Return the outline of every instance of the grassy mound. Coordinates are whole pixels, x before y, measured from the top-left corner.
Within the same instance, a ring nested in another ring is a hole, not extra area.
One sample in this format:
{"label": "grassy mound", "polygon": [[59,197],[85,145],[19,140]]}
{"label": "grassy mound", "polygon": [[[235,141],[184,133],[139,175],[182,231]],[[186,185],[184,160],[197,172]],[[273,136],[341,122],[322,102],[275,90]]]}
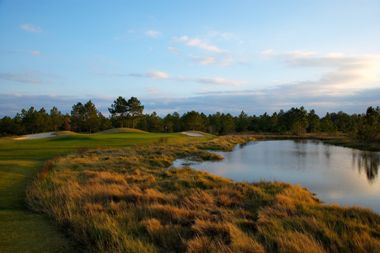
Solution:
{"label": "grassy mound", "polygon": [[116,133],[149,133],[147,132],[139,129],[129,128],[112,128],[114,129],[110,129],[99,132],[100,133],[113,133],[111,134]]}
{"label": "grassy mound", "polygon": [[196,160],[217,160],[222,158],[205,150],[211,148],[216,149],[229,150],[236,144],[248,141],[247,137],[223,137],[206,142],[181,145],[162,145],[139,146],[121,149],[109,149],[86,151],[79,154],[58,158],[47,163],[27,193],[28,203],[34,209],[48,214],[64,227],[69,229],[69,234],[90,250],[96,252],[348,252],[380,252],[380,217],[368,210],[357,208],[341,208],[337,206],[322,205],[313,195],[304,188],[281,183],[238,183],[203,172],[186,169],[166,169],[175,158],[190,157]]}
{"label": "grassy mound", "polygon": [[79,136],[82,134],[72,131],[57,131],[53,134],[55,134],[55,136],[60,137],[75,136]]}

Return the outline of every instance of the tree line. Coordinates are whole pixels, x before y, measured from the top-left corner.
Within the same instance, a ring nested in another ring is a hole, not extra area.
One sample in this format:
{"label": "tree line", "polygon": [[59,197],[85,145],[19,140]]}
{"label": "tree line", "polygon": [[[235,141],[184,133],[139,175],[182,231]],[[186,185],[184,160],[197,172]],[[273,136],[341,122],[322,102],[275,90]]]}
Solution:
{"label": "tree line", "polygon": [[0,119],[0,135],[17,135],[51,131],[68,130],[79,132],[91,133],[117,127],[130,127],[152,132],[177,132],[191,130],[195,130],[218,134],[226,134],[240,132],[259,132],[286,133],[300,135],[307,133],[325,133],[334,134],[338,132],[346,133],[358,139],[365,141],[378,140],[380,135],[380,107],[369,107],[363,114],[348,114],[344,112],[328,113],[324,117],[319,117],[314,110],[307,111],[304,107],[290,109],[286,111],[281,110],[272,114],[248,115],[243,111],[237,116],[219,112],[207,115],[201,112],[191,111],[181,114],[175,112],[162,117],[155,112],[148,114],[144,114],[144,107],[136,97],[132,97],[128,100],[119,96],[108,108],[110,116],[106,117],[99,111],[91,100],[83,104],[79,102],[72,106],[71,112],[64,114],[54,107],[48,112],[43,108],[38,110],[33,107],[23,109],[13,118],[7,116]]}

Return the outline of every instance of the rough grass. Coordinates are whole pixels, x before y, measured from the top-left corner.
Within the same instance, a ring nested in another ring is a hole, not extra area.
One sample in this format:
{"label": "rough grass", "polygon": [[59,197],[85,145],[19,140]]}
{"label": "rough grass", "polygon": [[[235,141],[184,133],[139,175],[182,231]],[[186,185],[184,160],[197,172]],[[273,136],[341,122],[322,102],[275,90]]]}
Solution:
{"label": "rough grass", "polygon": [[99,133],[149,133],[147,132],[139,129],[129,128],[114,128],[106,130],[105,130]]}
{"label": "rough grass", "polygon": [[186,168],[182,169],[168,168],[175,158],[190,157],[197,160],[213,160],[221,158],[210,153],[205,149],[231,150],[235,144],[248,141],[246,137],[223,137],[202,143],[184,144],[158,144],[147,146],[137,146],[132,148],[91,150],[55,159],[46,165],[27,192],[28,203],[34,209],[47,214],[63,227],[67,229],[68,233],[90,251],[97,252],[380,252],[380,217],[368,210],[359,208],[342,208],[337,206],[323,205],[306,189],[281,183],[259,183],[255,184],[239,183],[203,172]]}
{"label": "rough grass", "polygon": [[[57,137],[47,139],[25,140],[15,140],[10,137],[0,138],[0,252],[72,252],[78,247],[73,247],[70,240],[64,237],[62,234],[46,216],[35,213],[28,209],[25,203],[25,195],[26,187],[32,180],[47,159],[51,159],[55,156],[70,153],[79,150],[83,151],[89,148],[104,147],[124,147],[134,145],[143,145],[157,143],[165,143],[170,144],[200,141],[178,134],[146,133],[137,133],[79,134],[71,132],[59,132]],[[47,173],[49,166],[45,166],[41,173]],[[199,138],[204,141],[207,138]]]}

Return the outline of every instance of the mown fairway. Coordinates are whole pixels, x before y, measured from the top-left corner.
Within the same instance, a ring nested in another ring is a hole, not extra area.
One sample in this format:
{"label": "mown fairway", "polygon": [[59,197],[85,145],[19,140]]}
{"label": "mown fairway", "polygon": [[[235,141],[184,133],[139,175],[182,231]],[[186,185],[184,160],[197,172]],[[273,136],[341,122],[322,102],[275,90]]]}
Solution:
{"label": "mown fairway", "polygon": [[125,132],[123,133],[103,133],[87,135],[83,134],[68,134],[57,137],[47,139],[29,140],[15,140],[12,138],[0,138],[0,252],[73,252],[75,247],[45,216],[31,212],[27,207],[25,203],[25,191],[28,184],[36,173],[42,166],[45,161],[55,156],[69,153],[84,148],[113,147],[119,147],[140,144],[145,144],[157,142],[185,142],[196,139],[179,134],[162,134]]}

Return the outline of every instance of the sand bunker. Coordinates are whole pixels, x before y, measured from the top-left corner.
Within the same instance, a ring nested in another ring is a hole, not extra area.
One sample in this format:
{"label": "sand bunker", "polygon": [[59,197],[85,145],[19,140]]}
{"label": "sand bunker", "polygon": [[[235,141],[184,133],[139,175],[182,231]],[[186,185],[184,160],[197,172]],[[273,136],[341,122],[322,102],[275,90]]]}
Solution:
{"label": "sand bunker", "polygon": [[19,137],[15,138],[15,140],[24,140],[39,139],[55,137],[56,135],[56,133],[54,132],[47,132],[43,133],[33,134],[26,135]]}
{"label": "sand bunker", "polygon": [[193,137],[202,137],[205,135],[199,132],[185,131],[187,132],[181,132],[182,134]]}

